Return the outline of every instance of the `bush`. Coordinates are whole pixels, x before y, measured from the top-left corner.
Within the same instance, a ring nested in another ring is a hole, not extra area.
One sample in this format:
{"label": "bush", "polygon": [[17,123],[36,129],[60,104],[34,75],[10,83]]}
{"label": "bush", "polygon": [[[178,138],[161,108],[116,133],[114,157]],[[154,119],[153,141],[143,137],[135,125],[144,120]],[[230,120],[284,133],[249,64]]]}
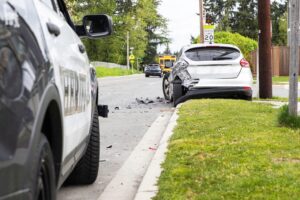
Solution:
{"label": "bush", "polygon": [[288,105],[285,105],[281,107],[278,115],[278,121],[279,125],[292,128],[300,128],[300,117],[298,116],[293,116],[289,115],[289,110]]}
{"label": "bush", "polygon": [[230,44],[234,45],[238,47],[239,47],[242,52],[247,60],[250,61],[250,53],[255,50],[257,49],[258,45],[257,41],[254,40],[243,36],[238,33],[222,32],[216,32],[215,35],[215,43]]}

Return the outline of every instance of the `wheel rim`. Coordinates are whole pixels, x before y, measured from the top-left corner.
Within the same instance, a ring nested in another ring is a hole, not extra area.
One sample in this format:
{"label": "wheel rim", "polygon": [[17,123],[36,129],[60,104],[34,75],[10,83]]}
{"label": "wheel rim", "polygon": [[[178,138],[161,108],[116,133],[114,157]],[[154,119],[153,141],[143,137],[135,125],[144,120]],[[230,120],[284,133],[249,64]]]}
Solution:
{"label": "wheel rim", "polygon": [[166,78],[164,81],[164,90],[167,97],[169,98],[169,82]]}
{"label": "wheel rim", "polygon": [[47,164],[45,160],[43,159],[41,163],[41,166],[38,179],[38,184],[37,188],[38,192],[37,199],[40,200],[49,200],[51,199],[50,194],[50,189],[51,189],[49,176],[47,168]]}

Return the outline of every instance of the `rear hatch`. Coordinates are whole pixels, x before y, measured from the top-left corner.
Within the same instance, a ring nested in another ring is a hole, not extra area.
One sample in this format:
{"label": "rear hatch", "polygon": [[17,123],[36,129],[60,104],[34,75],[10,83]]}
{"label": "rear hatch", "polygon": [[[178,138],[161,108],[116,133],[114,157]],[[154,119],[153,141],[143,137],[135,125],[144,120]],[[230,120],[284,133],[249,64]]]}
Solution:
{"label": "rear hatch", "polygon": [[189,66],[187,69],[193,79],[230,79],[237,78],[242,68],[240,62],[243,57],[241,53],[238,49],[230,47],[216,46],[208,46],[204,47],[199,47],[190,49],[185,52],[185,56],[189,62]]}

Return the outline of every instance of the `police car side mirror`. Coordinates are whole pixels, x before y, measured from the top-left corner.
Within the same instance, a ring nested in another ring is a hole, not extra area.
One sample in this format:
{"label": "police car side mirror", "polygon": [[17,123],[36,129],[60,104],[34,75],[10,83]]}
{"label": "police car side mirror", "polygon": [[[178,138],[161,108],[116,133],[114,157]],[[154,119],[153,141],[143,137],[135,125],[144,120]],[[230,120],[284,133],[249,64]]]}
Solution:
{"label": "police car side mirror", "polygon": [[83,17],[83,27],[85,31],[85,35],[90,38],[98,38],[107,36],[112,34],[113,30],[112,25],[112,18],[108,16],[103,14],[98,14],[100,15],[87,15]]}

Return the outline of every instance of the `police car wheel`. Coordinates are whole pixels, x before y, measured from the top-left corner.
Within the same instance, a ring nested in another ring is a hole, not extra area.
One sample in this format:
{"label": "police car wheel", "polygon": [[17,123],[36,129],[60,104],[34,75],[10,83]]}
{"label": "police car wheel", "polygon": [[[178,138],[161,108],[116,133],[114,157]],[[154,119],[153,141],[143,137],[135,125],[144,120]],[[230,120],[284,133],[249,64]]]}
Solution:
{"label": "police car wheel", "polygon": [[56,191],[54,163],[51,148],[47,139],[42,133],[40,137],[40,143],[39,141],[38,146],[35,152],[36,154],[33,161],[33,167],[34,179],[32,187],[33,195],[33,199],[36,200],[51,200],[56,199]]}
{"label": "police car wheel", "polygon": [[92,126],[90,130],[91,130],[90,138],[87,149],[84,155],[78,163],[68,179],[67,178],[66,184],[78,185],[87,184],[92,184],[97,179],[99,166],[100,141],[99,126],[99,122],[97,108],[94,112]]}

